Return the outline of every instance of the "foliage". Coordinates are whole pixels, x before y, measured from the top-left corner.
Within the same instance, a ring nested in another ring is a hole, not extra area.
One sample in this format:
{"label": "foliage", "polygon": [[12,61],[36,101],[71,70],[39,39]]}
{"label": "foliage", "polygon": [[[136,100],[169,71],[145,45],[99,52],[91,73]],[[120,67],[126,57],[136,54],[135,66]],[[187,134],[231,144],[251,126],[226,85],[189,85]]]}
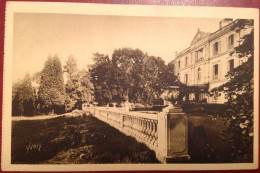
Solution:
{"label": "foliage", "polygon": [[108,56],[103,54],[95,53],[93,58],[95,63],[96,64],[91,65],[90,68],[90,74],[91,80],[94,86],[95,90],[94,95],[97,102],[102,105],[105,104],[109,103],[112,99],[112,92],[115,91],[111,88],[116,88],[116,86],[111,79],[113,79],[113,70],[112,63]]}
{"label": "foliage", "polygon": [[[253,109],[254,87],[254,37],[254,29],[250,33],[242,36],[240,43],[234,50],[231,54],[235,54],[239,58],[245,58],[248,60],[246,62],[234,69],[229,72],[227,77],[231,80],[218,88],[214,89],[213,92],[224,92],[228,98],[228,103],[227,101],[228,108],[226,111],[226,116],[229,117],[229,128],[225,131],[230,140],[233,141],[234,146],[236,155],[243,157],[248,157],[247,151],[251,149],[252,151],[253,133]],[[249,27],[249,24],[253,25],[252,20],[241,20],[233,27],[238,33]]]}
{"label": "foliage", "polygon": [[116,84],[116,89],[114,89],[113,95],[115,95],[114,100],[117,102],[129,100],[134,100],[139,101],[140,99],[140,92],[138,91],[139,85],[138,85],[142,78],[143,65],[145,56],[143,52],[141,50],[137,49],[134,50],[129,48],[121,48],[123,49],[118,49],[114,50],[112,57],[112,63],[114,70],[115,75],[114,76],[114,80]]}
{"label": "foliage", "polygon": [[93,86],[91,82],[90,83],[90,78],[89,73],[85,70],[81,70],[83,71],[78,70],[76,60],[73,56],[70,56],[67,61],[65,66],[64,67],[64,72],[67,73],[67,82],[65,86],[66,94],[65,105],[65,109],[66,111],[70,111],[76,108],[81,110],[81,106],[83,102],[88,102],[92,101]]}
{"label": "foliage", "polygon": [[34,109],[35,111],[34,102],[34,91],[32,85],[31,78],[30,80],[30,75],[27,73],[22,81],[15,84],[13,85],[12,108],[12,114],[15,115],[21,115],[32,116],[35,114]]}
{"label": "foliage", "polygon": [[160,100],[161,89],[171,84],[175,79],[173,73],[173,64],[165,65],[164,61],[159,57],[150,56],[138,49],[124,48],[114,50],[113,54],[111,59],[107,56],[98,53],[94,54],[94,64],[90,66],[91,79],[95,87],[95,97],[97,102],[102,105],[112,102],[123,103],[121,102],[129,101],[133,103],[141,103],[146,105],[159,104]]}
{"label": "foliage", "polygon": [[60,60],[57,55],[53,57],[49,57],[46,61],[44,67],[41,72],[40,84],[38,93],[39,97],[39,100],[41,104],[41,109],[46,113],[53,113],[53,112],[57,113],[62,112],[64,103],[65,101],[65,92],[63,75],[62,66]]}

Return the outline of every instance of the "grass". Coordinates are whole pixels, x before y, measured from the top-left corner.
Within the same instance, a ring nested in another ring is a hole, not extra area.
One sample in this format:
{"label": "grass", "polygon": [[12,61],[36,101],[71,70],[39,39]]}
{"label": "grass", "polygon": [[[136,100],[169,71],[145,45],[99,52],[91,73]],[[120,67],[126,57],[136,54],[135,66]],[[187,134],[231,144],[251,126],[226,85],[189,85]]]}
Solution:
{"label": "grass", "polygon": [[235,148],[233,148],[233,144],[230,140],[223,138],[222,131],[227,128],[226,119],[221,117],[211,116],[206,115],[200,116],[189,115],[188,122],[188,128],[189,134],[188,141],[189,153],[191,157],[190,162],[195,163],[246,163],[253,162],[253,155],[252,150],[253,152],[252,146],[248,145],[249,150],[245,152],[247,152],[247,157],[240,157],[234,154]]}
{"label": "grass", "polygon": [[[84,117],[80,116],[76,117],[63,116],[57,118],[41,120],[24,120],[12,122],[12,153],[11,162],[15,164],[37,164],[41,163],[52,164],[91,163],[159,163],[155,156],[155,153],[149,149],[143,144],[137,142],[134,138],[127,136],[105,123],[91,116]],[[207,116],[208,115],[200,116],[188,115],[188,147],[191,158],[187,163],[219,163],[252,162],[252,154],[249,153],[247,158],[239,158],[233,155],[234,149],[229,141],[222,137],[221,133],[226,127],[226,118]],[[31,145],[30,151],[26,149]],[[40,151],[38,146],[41,146]]]}
{"label": "grass", "polygon": [[[154,152],[149,149],[143,144],[137,142],[134,138],[124,135],[117,130],[91,116],[83,117],[68,117],[65,116],[56,118],[43,120],[15,121],[12,122],[12,152],[11,163],[16,164],[37,164],[41,163],[56,164],[87,163],[158,163]],[[40,150],[36,147],[27,151],[28,146],[33,146],[41,146]]]}

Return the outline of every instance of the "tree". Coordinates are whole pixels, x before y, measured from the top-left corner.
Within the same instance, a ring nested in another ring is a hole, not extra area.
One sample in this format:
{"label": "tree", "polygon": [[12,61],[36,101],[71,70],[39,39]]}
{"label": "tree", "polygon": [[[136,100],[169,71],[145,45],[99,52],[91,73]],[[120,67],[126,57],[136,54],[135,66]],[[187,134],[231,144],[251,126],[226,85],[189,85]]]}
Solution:
{"label": "tree", "polygon": [[32,84],[29,73],[27,73],[22,81],[17,83],[13,85],[12,107],[12,114],[14,115],[18,115],[33,116],[35,112],[33,111],[35,110],[34,103],[34,93],[33,89]]}
{"label": "tree", "polygon": [[65,92],[63,75],[62,66],[60,60],[56,54],[54,57],[49,57],[46,61],[43,69],[41,73],[40,84],[38,93],[39,95],[39,99],[41,103],[41,107],[44,112],[47,113],[58,113],[62,112],[64,108],[65,96]]}
{"label": "tree", "polygon": [[91,83],[90,73],[87,71],[83,69],[83,70],[78,71],[79,75],[80,82],[80,86],[77,89],[80,99],[79,101],[78,99],[78,105],[82,106],[82,103],[87,102],[91,102],[93,101],[94,87],[92,81]]}
{"label": "tree", "polygon": [[138,49],[124,48],[114,50],[113,54],[111,59],[106,55],[96,53],[94,56],[94,62],[96,63],[90,66],[90,72],[92,81],[95,87],[95,97],[99,104],[103,105],[110,102],[114,102],[121,103],[127,101],[134,103],[141,103],[147,105],[159,104],[162,88],[171,84],[174,82],[173,66],[169,64],[168,66],[164,64],[166,63],[159,57],[150,56],[146,53],[144,53]]}
{"label": "tree", "polygon": [[67,77],[68,79],[65,87],[66,91],[65,108],[66,111],[71,111],[71,110],[76,108],[80,109],[82,104],[83,103],[92,101],[93,87],[92,83],[90,81],[90,77],[87,71],[83,70],[79,71],[77,67],[77,63],[75,58],[73,56],[69,56],[69,57],[64,68],[64,72],[67,73]]}
{"label": "tree", "polygon": [[174,67],[170,64],[166,65],[164,59],[163,61],[160,57],[148,56],[147,55],[144,65],[143,78],[141,82],[142,92],[144,97],[142,100],[150,105],[155,104],[162,104],[160,96],[162,92],[162,89],[170,85],[172,85],[175,80],[173,68]]}
{"label": "tree", "polygon": [[[228,108],[226,111],[226,115],[229,119],[229,126],[226,131],[226,135],[234,144],[235,151],[236,155],[249,158],[248,151],[252,151],[253,133],[253,115],[254,81],[254,29],[252,29],[250,33],[243,36],[241,38],[238,46],[234,48],[234,51],[230,54],[235,54],[239,58],[243,58],[248,60],[243,64],[232,70],[226,76],[231,80],[223,85],[213,90],[213,92],[224,92],[228,97],[228,103],[227,101]],[[240,32],[253,26],[253,20],[240,20],[233,26],[233,30],[240,33]],[[252,152],[251,156],[252,158]]]}
{"label": "tree", "polygon": [[95,101],[97,101],[100,105],[104,105],[112,101],[112,97],[113,89],[117,87],[116,85],[117,81],[114,80],[114,69],[112,65],[112,63],[108,56],[103,54],[96,53],[93,55],[93,59],[95,63],[89,67],[90,77],[92,84],[93,82],[94,89],[94,93]]}
{"label": "tree", "polygon": [[114,81],[116,84],[116,92],[114,99],[116,102],[133,101],[138,101],[140,100],[138,96],[139,92],[133,91],[138,88],[138,83],[142,80],[143,74],[143,65],[145,57],[145,55],[141,50],[137,49],[125,48],[121,48],[123,49],[115,49],[112,55],[112,61],[114,72]]}

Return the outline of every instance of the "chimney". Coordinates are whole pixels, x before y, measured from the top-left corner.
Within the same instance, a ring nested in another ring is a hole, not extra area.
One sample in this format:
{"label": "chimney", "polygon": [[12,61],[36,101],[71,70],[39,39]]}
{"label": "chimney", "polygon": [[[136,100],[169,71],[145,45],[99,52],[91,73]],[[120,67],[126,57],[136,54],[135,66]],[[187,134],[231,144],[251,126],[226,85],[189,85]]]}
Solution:
{"label": "chimney", "polygon": [[222,19],[219,23],[220,28],[218,29],[220,29],[229,24],[234,20],[231,18],[224,18],[226,19]]}

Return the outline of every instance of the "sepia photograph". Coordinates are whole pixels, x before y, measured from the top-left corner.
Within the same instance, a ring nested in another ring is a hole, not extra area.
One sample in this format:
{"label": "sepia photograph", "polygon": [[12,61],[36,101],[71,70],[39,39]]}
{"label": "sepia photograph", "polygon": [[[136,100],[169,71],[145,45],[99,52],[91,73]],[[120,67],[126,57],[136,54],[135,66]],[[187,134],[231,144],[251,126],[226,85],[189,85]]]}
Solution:
{"label": "sepia photograph", "polygon": [[[258,169],[258,67],[259,27],[258,10],[252,9],[192,8],[178,7],[143,7],[139,9],[135,6],[124,7],[126,12],[121,12],[122,6],[85,4],[87,6],[70,6],[66,3],[31,3],[7,2],[4,68],[3,135],[2,166],[8,170],[18,169],[32,171],[41,168],[45,170],[59,170],[68,168],[72,165],[81,170],[167,170],[176,169],[181,170],[190,165],[197,169]],[[227,13],[231,10],[238,13]],[[219,10],[224,11],[220,15]],[[60,4],[59,8],[55,9]]]}

